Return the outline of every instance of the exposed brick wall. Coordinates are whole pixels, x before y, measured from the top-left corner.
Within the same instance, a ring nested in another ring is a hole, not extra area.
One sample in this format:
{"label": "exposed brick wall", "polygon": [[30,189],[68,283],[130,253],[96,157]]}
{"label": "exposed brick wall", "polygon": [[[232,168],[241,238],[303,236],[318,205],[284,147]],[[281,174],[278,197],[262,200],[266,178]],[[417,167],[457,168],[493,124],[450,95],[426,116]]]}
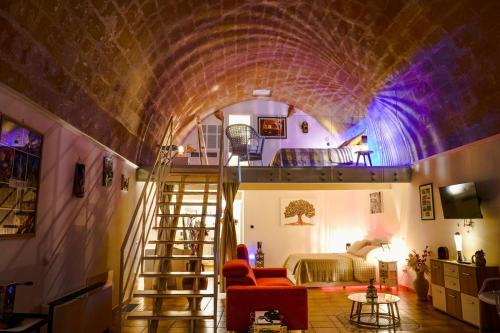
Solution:
{"label": "exposed brick wall", "polygon": [[[337,130],[342,130],[349,121],[365,116],[368,106],[391,74],[404,67],[418,50],[431,47],[456,28],[471,20],[480,20],[479,33],[486,37],[499,31],[493,29],[498,11],[498,1],[420,1],[414,0],[338,1],[180,0],[113,0],[2,0],[0,6],[0,80],[134,161],[147,158],[158,142],[168,117],[172,113],[177,116],[177,130],[181,129],[198,114],[251,98],[253,88],[270,88],[274,93],[272,99],[292,104],[309,113],[330,119]],[[147,144],[138,157],[143,136]]]}

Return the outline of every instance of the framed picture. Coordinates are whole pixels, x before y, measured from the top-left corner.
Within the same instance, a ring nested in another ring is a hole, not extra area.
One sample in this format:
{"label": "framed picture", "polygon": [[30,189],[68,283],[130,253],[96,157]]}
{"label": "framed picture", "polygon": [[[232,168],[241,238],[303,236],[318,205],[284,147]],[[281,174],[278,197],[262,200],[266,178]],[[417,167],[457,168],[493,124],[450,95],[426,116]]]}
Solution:
{"label": "framed picture", "polygon": [[258,131],[260,135],[266,138],[277,139],[287,139],[287,117],[258,117]]}
{"label": "framed picture", "polygon": [[282,226],[310,226],[314,225],[319,213],[318,212],[318,207],[319,205],[316,199],[312,198],[299,198],[295,199],[285,198],[281,198],[281,208],[280,213],[281,217],[280,221]]}
{"label": "framed picture", "polygon": [[129,184],[130,178],[122,174],[121,177],[121,190],[124,191],[128,191],[129,189]]}
{"label": "framed picture", "polygon": [[30,237],[35,236],[41,163],[42,135],[20,123],[0,114],[0,238]]}
{"label": "framed picture", "polygon": [[113,178],[113,159],[109,157],[104,157],[103,162],[103,186],[108,187],[112,186]]}
{"label": "framed picture", "polygon": [[374,193],[370,193],[370,213],[373,214],[381,213],[383,212],[382,205],[382,193],[380,192],[376,192]]}
{"label": "framed picture", "polygon": [[435,220],[434,204],[433,195],[433,190],[432,183],[424,184],[419,187],[420,194],[421,220]]}

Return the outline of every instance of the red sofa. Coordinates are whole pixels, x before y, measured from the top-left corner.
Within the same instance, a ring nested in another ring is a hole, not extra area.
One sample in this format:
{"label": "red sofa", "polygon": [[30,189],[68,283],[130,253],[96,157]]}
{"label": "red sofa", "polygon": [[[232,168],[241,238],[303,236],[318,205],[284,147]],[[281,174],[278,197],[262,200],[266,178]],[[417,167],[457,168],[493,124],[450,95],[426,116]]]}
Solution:
{"label": "red sofa", "polygon": [[267,311],[277,309],[284,317],[284,321],[288,330],[308,330],[308,320],[307,289],[302,286],[295,286],[287,277],[286,268],[251,268],[248,261],[248,252],[245,245],[241,244],[238,247],[238,259],[228,261],[223,268],[223,274],[226,280],[226,329],[233,331],[248,331],[251,314],[256,311]]}

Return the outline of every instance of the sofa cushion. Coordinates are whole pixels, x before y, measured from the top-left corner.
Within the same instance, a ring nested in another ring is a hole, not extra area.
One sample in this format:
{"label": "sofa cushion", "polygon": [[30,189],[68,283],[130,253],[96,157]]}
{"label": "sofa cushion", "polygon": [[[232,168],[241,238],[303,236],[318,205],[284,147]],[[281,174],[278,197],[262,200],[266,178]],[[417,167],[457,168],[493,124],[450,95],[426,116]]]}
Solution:
{"label": "sofa cushion", "polygon": [[[226,277],[242,277],[247,275],[252,271],[250,267],[246,261],[242,259],[233,259],[235,260],[231,260],[224,264],[223,269],[223,275]],[[253,271],[252,274],[253,276]]]}
{"label": "sofa cushion", "polygon": [[225,263],[223,267],[223,274],[226,279],[226,286],[236,285],[253,286],[257,285],[254,273],[250,266],[245,260],[239,259],[234,259]]}
{"label": "sofa cushion", "polygon": [[238,259],[242,259],[246,261],[247,262],[249,262],[249,257],[247,248],[245,244],[239,244],[237,247],[237,257]]}
{"label": "sofa cushion", "polygon": [[293,286],[293,284],[289,279],[281,277],[273,277],[271,278],[258,278],[256,279],[258,287],[259,286]]}

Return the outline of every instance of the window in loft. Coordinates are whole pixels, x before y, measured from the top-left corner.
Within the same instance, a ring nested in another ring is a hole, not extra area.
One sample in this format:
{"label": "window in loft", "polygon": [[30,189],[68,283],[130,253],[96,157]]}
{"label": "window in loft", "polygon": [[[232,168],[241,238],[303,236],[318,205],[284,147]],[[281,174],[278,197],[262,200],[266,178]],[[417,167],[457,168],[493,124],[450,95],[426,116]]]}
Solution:
{"label": "window in loft", "polygon": [[222,129],[223,128],[219,125],[203,125],[203,129],[206,147],[208,149],[219,149],[220,145],[220,137]]}

